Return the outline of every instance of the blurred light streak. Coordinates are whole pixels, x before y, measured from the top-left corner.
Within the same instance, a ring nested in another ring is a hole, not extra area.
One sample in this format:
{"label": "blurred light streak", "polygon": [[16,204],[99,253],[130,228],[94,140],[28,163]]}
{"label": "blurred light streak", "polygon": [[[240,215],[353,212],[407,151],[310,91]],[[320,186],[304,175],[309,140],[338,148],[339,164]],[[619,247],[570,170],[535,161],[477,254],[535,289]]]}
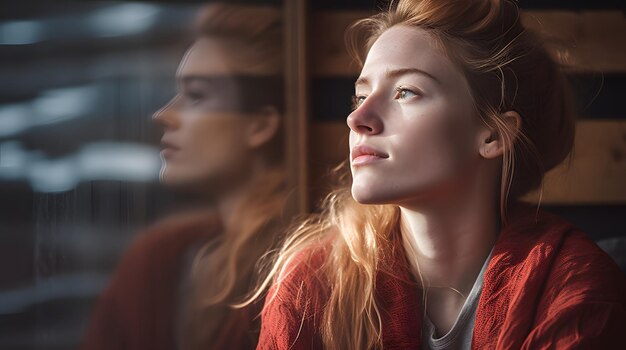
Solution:
{"label": "blurred light streak", "polygon": [[115,180],[120,179],[134,181],[156,180],[161,166],[161,161],[158,150],[154,147],[140,144],[135,144],[107,142],[99,142],[86,145],[77,155],[77,166],[83,178],[105,180]]}
{"label": "blurred light streak", "polygon": [[31,109],[29,105],[22,103],[17,103],[0,107],[0,137],[5,137],[21,133],[31,127],[29,117],[31,113]]}
{"label": "blurred light streak", "polygon": [[53,124],[90,115],[97,105],[99,96],[98,86],[80,86],[76,87],[54,89],[46,91],[36,98],[28,102],[17,103],[0,106],[0,137],[6,137],[15,136],[34,127]]}
{"label": "blurred light streak", "polygon": [[10,314],[19,312],[41,303],[53,301],[56,299],[75,298],[92,298],[97,295],[106,285],[108,281],[108,277],[104,275],[92,274],[76,274],[74,275],[61,276],[39,281],[35,286],[0,292],[0,314]]}
{"label": "blurred light streak", "polygon": [[7,179],[11,180],[18,179],[24,176],[24,171],[28,158],[20,143],[16,141],[8,141],[0,144],[0,179]]}
{"label": "blurred light streak", "polygon": [[100,142],[88,144],[75,154],[69,155],[61,158],[51,159],[46,157],[39,151],[26,151],[17,141],[0,142],[0,179],[15,180],[27,180],[35,191],[49,193],[60,192],[72,190],[81,182],[100,180],[127,181],[135,181],[148,182],[157,180],[161,165],[158,149],[154,147],[141,144],[109,142]]}
{"label": "blurred light streak", "polygon": [[51,124],[76,118],[87,114],[97,102],[98,95],[96,87],[92,86],[75,87],[49,90],[33,101],[33,111],[36,118],[33,122],[33,126]]}
{"label": "blurred light streak", "polygon": [[36,43],[44,40],[42,24],[36,21],[28,20],[26,21],[9,21],[0,24],[0,45],[26,45]]}
{"label": "blurred light streak", "polygon": [[89,25],[96,31],[96,35],[102,37],[115,37],[136,34],[146,31],[154,25],[158,19],[157,15],[160,11],[158,7],[150,4],[131,3],[115,5],[99,10],[89,18]]}

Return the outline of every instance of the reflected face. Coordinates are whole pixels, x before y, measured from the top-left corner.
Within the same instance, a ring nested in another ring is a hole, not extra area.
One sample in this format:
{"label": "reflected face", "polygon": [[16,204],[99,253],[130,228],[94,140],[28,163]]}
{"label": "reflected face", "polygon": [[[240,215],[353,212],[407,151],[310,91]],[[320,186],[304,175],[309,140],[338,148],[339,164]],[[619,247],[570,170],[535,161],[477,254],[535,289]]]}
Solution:
{"label": "reflected face", "polygon": [[352,193],[357,202],[373,204],[387,203],[401,205],[416,204],[458,187],[471,172],[471,168],[479,161],[478,142],[480,123],[475,114],[471,94],[466,80],[460,71],[437,46],[435,40],[421,29],[398,25],[389,29],[382,34],[370,49],[360,76],[355,85],[355,110],[346,118],[350,130],[350,150],[351,170],[353,178]]}
{"label": "reflected face", "polygon": [[163,164],[161,175],[162,182],[168,185],[188,187],[201,187],[216,189],[227,187],[244,175],[249,164],[249,153],[245,143],[245,125],[247,118],[238,111],[241,101],[233,70],[228,64],[231,53],[225,43],[219,40],[208,38],[201,38],[190,48],[181,62],[177,73],[178,95],[154,115],[153,119],[164,128],[162,143],[163,149],[161,153]]}

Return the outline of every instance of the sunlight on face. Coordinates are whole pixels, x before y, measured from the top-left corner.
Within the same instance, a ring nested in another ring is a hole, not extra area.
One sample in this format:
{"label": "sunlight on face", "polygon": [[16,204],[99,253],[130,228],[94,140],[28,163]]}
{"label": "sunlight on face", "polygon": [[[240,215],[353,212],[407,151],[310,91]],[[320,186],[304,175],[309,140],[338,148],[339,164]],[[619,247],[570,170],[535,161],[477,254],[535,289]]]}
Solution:
{"label": "sunlight on face", "polygon": [[370,49],[360,76],[355,85],[355,109],[348,117],[347,122],[350,128],[351,171],[353,176],[352,193],[355,199],[362,203],[389,203],[401,205],[423,201],[433,196],[452,191],[468,180],[479,157],[477,140],[480,122],[475,114],[471,94],[466,80],[459,69],[447,58],[430,35],[421,29],[398,25],[389,29],[382,34]]}

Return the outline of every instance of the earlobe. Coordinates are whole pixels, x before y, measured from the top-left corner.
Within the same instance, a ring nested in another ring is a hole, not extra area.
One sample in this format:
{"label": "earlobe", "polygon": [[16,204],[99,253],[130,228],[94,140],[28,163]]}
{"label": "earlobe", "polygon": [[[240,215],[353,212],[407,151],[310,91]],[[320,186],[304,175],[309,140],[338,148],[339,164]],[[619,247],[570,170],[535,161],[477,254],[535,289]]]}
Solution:
{"label": "earlobe", "polygon": [[479,148],[479,152],[482,157],[486,159],[493,159],[498,157],[503,154],[503,149],[502,144],[499,140],[499,137],[493,135],[496,131],[489,130],[487,136],[483,137],[483,140]]}
{"label": "earlobe", "polygon": [[253,116],[251,116],[247,126],[247,142],[249,147],[253,149],[261,147],[272,139],[276,134],[280,126],[280,117],[278,112],[274,106],[266,106],[258,113]]}
{"label": "earlobe", "polygon": [[501,115],[503,123],[503,127],[501,131],[495,130],[485,130],[480,134],[481,142],[479,148],[479,152],[482,157],[486,159],[493,159],[502,156],[507,148],[511,148],[516,140],[521,129],[521,116],[515,111],[510,110]]}

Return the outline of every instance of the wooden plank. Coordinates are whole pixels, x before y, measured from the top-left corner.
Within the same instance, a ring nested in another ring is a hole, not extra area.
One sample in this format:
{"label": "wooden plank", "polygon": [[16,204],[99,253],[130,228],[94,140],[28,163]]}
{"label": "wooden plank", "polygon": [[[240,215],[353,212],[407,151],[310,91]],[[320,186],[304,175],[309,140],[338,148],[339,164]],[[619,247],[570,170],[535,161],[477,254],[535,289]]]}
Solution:
{"label": "wooden plank", "polygon": [[[522,20],[524,24],[541,35],[554,58],[570,70],[580,72],[626,72],[626,19],[622,11],[545,11],[531,10],[522,12]],[[359,68],[351,59],[345,49],[344,34],[347,27],[356,20],[369,16],[371,12],[360,11],[342,12],[326,12],[313,12],[311,24],[311,72],[313,76],[355,76],[359,74]]]}
{"label": "wooden plank", "polygon": [[348,141],[349,129],[346,123],[342,122],[317,122],[311,124],[310,131],[310,155],[312,165],[316,165],[324,167],[334,166],[348,157],[349,151]]}
{"label": "wooden plank", "polygon": [[529,11],[523,13],[522,20],[525,26],[541,35],[544,39],[548,49],[555,59],[569,69],[576,71],[607,72],[626,72],[626,18],[623,12],[617,11],[588,11],[578,12],[556,11]]}
{"label": "wooden plank", "polygon": [[290,196],[287,208],[291,211],[287,215],[296,215],[308,213],[308,194],[307,145],[308,97],[306,66],[306,47],[305,43],[307,23],[306,17],[307,0],[286,1],[283,8],[285,21],[284,27],[285,43],[285,84],[286,114],[285,123],[287,172],[288,178],[288,187],[295,189],[294,195]]}
{"label": "wooden plank", "polygon": [[335,179],[333,174],[331,174],[331,169],[335,167],[348,158],[349,150],[349,145],[348,141],[349,129],[345,122],[314,122],[310,124],[309,133],[309,160],[309,175],[310,183],[309,188],[310,208],[316,208],[322,198],[328,194]]}
{"label": "wooden plank", "polygon": [[[550,204],[611,204],[626,203],[626,121],[587,120],[578,122],[576,140],[571,164],[563,163],[545,175],[542,203]],[[539,197],[539,192],[537,191],[525,197],[526,200],[536,202]]]}
{"label": "wooden plank", "polygon": [[360,69],[352,60],[346,50],[345,41],[345,31],[352,23],[359,19],[367,17],[373,13],[365,11],[352,11],[346,12],[342,11],[338,12],[313,12],[311,15],[311,28],[309,40],[311,63],[310,67],[312,76],[358,76]]}
{"label": "wooden plank", "polygon": [[[567,164],[562,164],[546,174],[543,194],[542,203],[552,205],[613,204],[626,204],[626,121],[614,120],[583,120],[578,122],[577,135],[572,161],[568,169]],[[310,146],[312,190],[311,194],[315,201],[328,190],[328,170],[346,158],[348,154],[348,129],[345,123],[335,122],[312,123],[310,133],[311,144]],[[528,201],[536,201],[539,193],[535,192],[523,198]]]}

